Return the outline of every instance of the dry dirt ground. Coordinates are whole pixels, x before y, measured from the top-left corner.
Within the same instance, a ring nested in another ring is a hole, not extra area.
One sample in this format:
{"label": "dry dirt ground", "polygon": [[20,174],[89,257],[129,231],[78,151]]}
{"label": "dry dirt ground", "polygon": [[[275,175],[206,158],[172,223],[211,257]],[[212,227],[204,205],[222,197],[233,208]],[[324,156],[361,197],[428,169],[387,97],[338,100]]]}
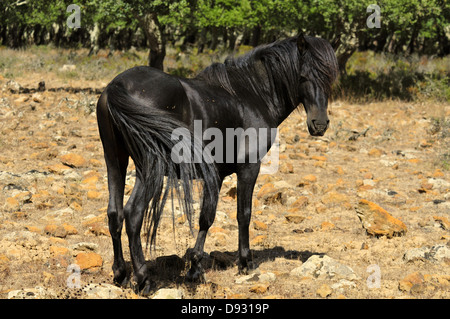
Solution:
{"label": "dry dirt ground", "polygon": [[[331,126],[324,137],[316,138],[308,136],[303,109],[294,113],[280,126],[279,170],[273,175],[259,175],[253,198],[253,212],[250,230],[252,254],[257,269],[248,276],[239,274],[235,263],[238,237],[236,216],[235,175],[227,178],[221,191],[216,220],[208,236],[205,249],[206,283],[195,285],[184,282],[187,265],[184,252],[196,242],[184,218],[175,212],[175,217],[168,211],[160,227],[155,251],[145,253],[155,286],[150,297],[167,293],[166,297],[199,298],[450,298],[449,228],[450,210],[450,174],[448,161],[450,105],[431,102],[411,103],[393,101],[363,104],[334,101],[329,108]],[[15,84],[0,76],[0,298],[142,298],[129,289],[112,287],[112,245],[107,227],[106,207],[108,198],[106,169],[96,122],[95,107],[98,95],[86,93],[52,92],[14,94],[9,90],[18,84],[24,87],[36,87],[41,78],[37,75],[15,79]],[[366,231],[357,213],[358,204],[364,199],[381,207],[404,228],[394,236],[372,235]],[[106,83],[73,81],[65,86],[102,88]],[[133,186],[134,170],[130,164],[127,180],[127,199]],[[125,231],[123,237],[126,261],[130,261]],[[47,79],[47,88],[61,86]]]}

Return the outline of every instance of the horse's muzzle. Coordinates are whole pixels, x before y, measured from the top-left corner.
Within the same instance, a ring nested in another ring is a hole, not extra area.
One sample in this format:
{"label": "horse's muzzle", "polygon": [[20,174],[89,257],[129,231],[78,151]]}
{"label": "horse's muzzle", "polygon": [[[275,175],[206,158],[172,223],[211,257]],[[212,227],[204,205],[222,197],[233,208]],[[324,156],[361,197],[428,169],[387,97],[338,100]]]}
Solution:
{"label": "horse's muzzle", "polygon": [[329,120],[323,121],[315,120],[311,120],[311,122],[308,121],[308,130],[311,136],[323,136],[325,133],[329,125]]}

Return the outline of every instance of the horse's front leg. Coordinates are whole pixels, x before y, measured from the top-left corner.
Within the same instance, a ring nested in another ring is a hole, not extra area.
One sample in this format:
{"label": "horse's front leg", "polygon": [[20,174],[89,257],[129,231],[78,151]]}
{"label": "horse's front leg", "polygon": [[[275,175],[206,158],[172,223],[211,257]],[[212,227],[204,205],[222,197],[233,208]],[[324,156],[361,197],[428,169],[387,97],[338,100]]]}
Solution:
{"label": "horse's front leg", "polygon": [[260,163],[256,163],[252,164],[247,164],[242,166],[237,173],[237,215],[239,234],[239,246],[238,251],[239,255],[238,266],[240,273],[245,273],[253,267],[252,262],[252,257],[250,253],[249,240],[249,227],[251,216],[252,202],[252,198],[254,187],[260,168]]}
{"label": "horse's front leg", "polygon": [[204,246],[208,230],[214,222],[216,211],[222,180],[220,180],[217,191],[213,193],[208,194],[205,190],[203,196],[203,201],[199,219],[199,232],[197,236],[196,243],[189,256],[191,265],[186,277],[187,280],[195,282],[202,281],[204,280],[204,272],[201,266],[201,261],[203,257],[204,251]]}

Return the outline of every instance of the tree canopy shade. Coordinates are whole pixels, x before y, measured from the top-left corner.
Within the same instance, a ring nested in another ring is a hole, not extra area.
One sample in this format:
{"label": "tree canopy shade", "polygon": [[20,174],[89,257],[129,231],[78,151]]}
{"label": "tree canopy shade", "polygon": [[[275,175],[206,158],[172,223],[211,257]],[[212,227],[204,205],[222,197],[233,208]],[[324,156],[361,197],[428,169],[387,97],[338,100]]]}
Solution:
{"label": "tree canopy shade", "polygon": [[33,44],[45,44],[52,43],[58,46],[90,47],[92,53],[101,48],[126,49],[132,46],[149,48],[149,64],[162,69],[166,43],[177,43],[183,46],[195,44],[201,50],[208,47],[214,49],[220,46],[233,50],[238,44],[256,45],[273,41],[299,32],[328,39],[336,48],[341,69],[353,51],[370,49],[378,52],[411,53],[434,55],[445,55],[450,53],[450,2],[446,0],[379,0],[375,2],[380,8],[380,27],[369,28],[367,21],[372,12],[366,9],[374,0],[167,0],[144,1],[140,0],[79,0],[76,4],[80,7],[81,19],[80,29],[69,28],[66,21],[70,14],[66,10],[68,5],[66,1],[28,0],[1,0],[0,5],[0,44],[15,48]]}

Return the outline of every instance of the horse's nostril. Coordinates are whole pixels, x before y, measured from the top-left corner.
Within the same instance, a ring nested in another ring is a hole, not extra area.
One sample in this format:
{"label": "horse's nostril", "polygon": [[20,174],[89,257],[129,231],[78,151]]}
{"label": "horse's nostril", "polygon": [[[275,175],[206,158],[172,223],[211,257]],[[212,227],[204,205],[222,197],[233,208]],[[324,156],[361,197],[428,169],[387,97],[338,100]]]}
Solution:
{"label": "horse's nostril", "polygon": [[321,132],[326,130],[328,126],[329,120],[327,120],[326,124],[322,123],[320,123],[316,120],[312,120],[312,125],[315,130],[320,131],[321,131]]}

